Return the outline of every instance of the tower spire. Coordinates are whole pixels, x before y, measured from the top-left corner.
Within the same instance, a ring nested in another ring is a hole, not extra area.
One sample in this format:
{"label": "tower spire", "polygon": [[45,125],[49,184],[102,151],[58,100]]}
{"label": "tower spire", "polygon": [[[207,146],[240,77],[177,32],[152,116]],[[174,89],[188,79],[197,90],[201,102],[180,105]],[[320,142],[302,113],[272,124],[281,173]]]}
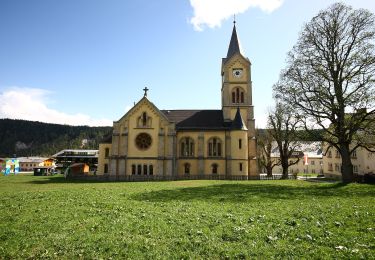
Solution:
{"label": "tower spire", "polygon": [[231,57],[235,54],[237,53],[241,53],[240,46],[236,30],[236,23],[235,16],[234,14],[233,29],[232,34],[228,50],[227,55],[227,59]]}

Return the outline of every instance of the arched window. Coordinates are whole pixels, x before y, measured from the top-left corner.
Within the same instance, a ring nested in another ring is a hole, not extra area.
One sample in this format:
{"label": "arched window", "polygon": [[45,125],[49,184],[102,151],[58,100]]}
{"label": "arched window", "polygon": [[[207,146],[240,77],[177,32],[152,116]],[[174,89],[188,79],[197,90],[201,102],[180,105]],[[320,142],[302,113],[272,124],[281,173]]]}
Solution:
{"label": "arched window", "polygon": [[109,157],[109,148],[105,148],[105,156],[106,158]]}
{"label": "arched window", "polygon": [[142,171],[142,165],[137,165],[137,171],[138,175],[141,175]]}
{"label": "arched window", "polygon": [[149,175],[153,175],[153,165],[149,165]]}
{"label": "arched window", "polygon": [[218,166],[215,162],[214,164],[212,164],[211,168],[212,166],[212,174],[217,174],[218,172]]}
{"label": "arched window", "polygon": [[219,138],[214,137],[210,139],[208,143],[208,156],[221,156],[222,154],[222,146],[221,142]]}
{"label": "arched window", "polygon": [[232,103],[238,104],[243,103],[245,102],[245,98],[244,91],[242,88],[238,87],[237,87],[232,90]]}
{"label": "arched window", "polygon": [[132,167],[132,175],[135,175],[136,173],[136,165],[133,164]]}
{"label": "arched window", "polygon": [[194,156],[194,142],[192,138],[188,137],[185,137],[181,139],[180,146],[180,155],[184,157]]}
{"label": "arched window", "polygon": [[185,163],[184,166],[184,171],[185,175],[189,175],[190,173],[190,164],[189,163]]}
{"label": "arched window", "polygon": [[138,127],[144,128],[148,128],[152,126],[152,119],[146,112],[142,112],[142,114],[138,117],[137,126]]}
{"label": "arched window", "polygon": [[147,175],[147,171],[148,167],[147,165],[143,165],[143,174],[146,175]]}
{"label": "arched window", "polygon": [[147,116],[146,112],[143,112],[142,117],[142,126],[146,127],[147,125]]}

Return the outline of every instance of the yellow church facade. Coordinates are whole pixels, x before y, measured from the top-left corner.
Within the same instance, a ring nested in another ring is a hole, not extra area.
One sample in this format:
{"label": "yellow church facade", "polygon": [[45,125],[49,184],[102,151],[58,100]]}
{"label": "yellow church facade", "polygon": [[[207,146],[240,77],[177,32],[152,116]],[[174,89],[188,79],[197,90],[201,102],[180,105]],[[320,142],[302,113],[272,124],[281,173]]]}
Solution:
{"label": "yellow church facade", "polygon": [[241,53],[235,25],[234,25],[227,55],[222,61],[221,75],[222,79],[221,93],[222,99],[222,108],[218,110],[159,110],[147,97],[147,88],[144,89],[145,93],[143,98],[137,103],[120,119],[114,122],[112,135],[99,145],[99,154],[97,174],[111,180],[131,180],[158,179],[162,180],[189,179],[231,179],[242,180],[259,178],[256,160],[255,122],[252,101],[251,62]]}

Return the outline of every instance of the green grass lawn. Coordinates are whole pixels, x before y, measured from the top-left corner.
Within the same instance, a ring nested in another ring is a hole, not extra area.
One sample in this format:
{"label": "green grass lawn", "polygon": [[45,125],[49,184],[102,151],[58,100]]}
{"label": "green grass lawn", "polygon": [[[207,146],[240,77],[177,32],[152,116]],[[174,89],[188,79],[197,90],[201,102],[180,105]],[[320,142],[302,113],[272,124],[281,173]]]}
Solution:
{"label": "green grass lawn", "polygon": [[327,258],[354,258],[375,259],[375,186],[362,184],[316,183],[295,180],[285,181],[191,181],[128,183],[122,182],[111,183],[67,181],[61,176],[40,177],[17,175],[19,176],[0,176],[0,259],[17,258],[118,258],[147,259],[170,258],[174,259],[239,258]]}

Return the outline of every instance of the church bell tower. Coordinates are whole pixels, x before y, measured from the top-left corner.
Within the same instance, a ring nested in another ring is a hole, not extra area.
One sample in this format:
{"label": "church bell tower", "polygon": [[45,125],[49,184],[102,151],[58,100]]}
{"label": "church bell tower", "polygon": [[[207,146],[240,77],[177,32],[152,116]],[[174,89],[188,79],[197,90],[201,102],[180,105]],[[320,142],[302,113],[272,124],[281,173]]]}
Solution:
{"label": "church bell tower", "polygon": [[254,108],[252,102],[251,61],[246,57],[241,49],[240,43],[237,35],[236,22],[234,21],[233,29],[227,55],[222,61],[221,71],[222,81],[221,93],[222,101],[222,108],[224,120],[229,123],[234,121],[237,111],[239,110],[248,130],[249,167],[248,172],[249,178],[257,176],[256,149],[255,129]]}

